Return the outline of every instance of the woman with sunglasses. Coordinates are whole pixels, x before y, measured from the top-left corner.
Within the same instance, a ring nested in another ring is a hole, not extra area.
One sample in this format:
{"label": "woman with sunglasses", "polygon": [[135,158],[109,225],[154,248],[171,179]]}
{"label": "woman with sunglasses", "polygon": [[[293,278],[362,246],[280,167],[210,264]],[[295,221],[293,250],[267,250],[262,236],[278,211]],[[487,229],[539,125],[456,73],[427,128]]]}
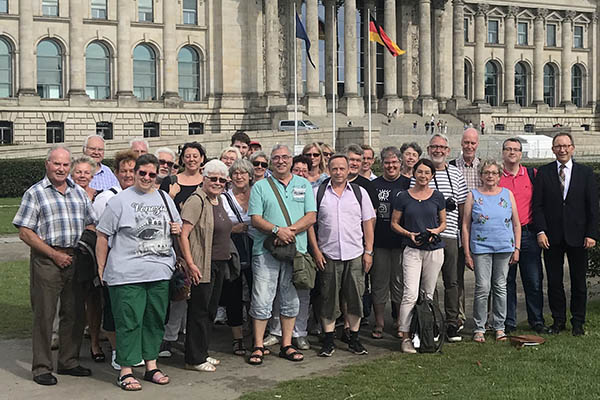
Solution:
{"label": "woman with sunglasses", "polygon": [[[173,273],[175,261],[172,238],[181,233],[181,220],[172,199],[154,188],[159,164],[155,155],[145,154],[136,159],[134,185],[120,192],[109,200],[97,226],[96,255],[100,280],[108,286],[115,323],[117,344],[117,363],[122,367],[117,382],[118,386],[127,391],[141,390],[140,382],[133,375],[132,368],[142,358],[145,362],[146,371],[143,379],[159,385],[169,384],[169,378],[156,365],[163,332],[169,297],[169,282]],[[108,253],[108,240],[111,239],[111,249]]]}
{"label": "woman with sunglasses", "polygon": [[308,174],[307,178],[311,184],[313,188],[318,187],[323,181],[330,176],[326,173],[326,166],[322,150],[318,143],[314,142],[306,145],[303,150],[302,154],[307,157],[311,160],[311,168]]}
{"label": "woman with sunglasses", "polygon": [[203,186],[197,189],[182,207],[183,228],[179,241],[183,256],[186,261],[191,282],[191,294],[188,305],[185,346],[185,368],[191,370],[209,372],[214,372],[220,361],[208,355],[212,322],[215,316],[224,280],[236,277],[230,274],[231,250],[231,236],[233,225],[224,208],[221,196],[228,181],[228,167],[220,160],[211,160],[204,167],[203,174],[205,178]]}
{"label": "woman with sunglasses", "polygon": [[266,155],[263,151],[258,151],[251,154],[249,159],[254,169],[253,176],[251,177],[253,182],[254,183],[268,176],[268,159]]}

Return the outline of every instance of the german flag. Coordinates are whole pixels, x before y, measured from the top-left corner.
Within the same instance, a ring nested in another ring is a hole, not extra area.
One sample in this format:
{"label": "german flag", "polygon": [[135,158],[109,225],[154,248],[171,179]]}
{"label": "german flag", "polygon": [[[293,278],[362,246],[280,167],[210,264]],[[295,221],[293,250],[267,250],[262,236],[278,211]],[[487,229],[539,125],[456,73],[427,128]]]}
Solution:
{"label": "german flag", "polygon": [[369,24],[369,35],[370,41],[374,41],[387,48],[393,57],[404,54],[406,52],[399,48],[398,45],[391,40],[384,31],[377,23],[375,19],[374,19],[369,12],[370,23]]}

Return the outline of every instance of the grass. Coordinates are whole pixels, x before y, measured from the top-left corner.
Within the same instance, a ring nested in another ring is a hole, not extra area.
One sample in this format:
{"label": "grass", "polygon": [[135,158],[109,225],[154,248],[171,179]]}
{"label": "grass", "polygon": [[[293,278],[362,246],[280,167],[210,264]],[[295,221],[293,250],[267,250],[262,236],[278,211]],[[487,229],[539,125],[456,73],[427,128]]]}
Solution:
{"label": "grass", "polygon": [[482,399],[597,399],[600,392],[600,381],[597,376],[598,366],[597,350],[600,344],[600,301],[589,303],[585,337],[575,339],[569,332],[549,338],[545,344],[535,347],[526,347],[519,350],[507,343],[497,343],[490,337],[485,344],[478,344],[469,340],[459,344],[445,345],[442,354],[428,354],[406,355],[396,352],[372,361],[346,367],[335,376],[287,381],[268,391],[256,392],[241,396],[244,400],[287,399],[329,399],[424,399],[428,398],[465,399],[473,398]]}
{"label": "grass", "polygon": [[32,312],[31,312],[29,292],[29,261],[17,261],[15,262],[4,262],[0,263],[0,316],[0,339],[29,337],[31,333]]}
{"label": "grass", "polygon": [[13,226],[12,221],[18,209],[18,207],[21,201],[21,198],[0,198],[0,235],[7,234],[15,234],[19,231]]}

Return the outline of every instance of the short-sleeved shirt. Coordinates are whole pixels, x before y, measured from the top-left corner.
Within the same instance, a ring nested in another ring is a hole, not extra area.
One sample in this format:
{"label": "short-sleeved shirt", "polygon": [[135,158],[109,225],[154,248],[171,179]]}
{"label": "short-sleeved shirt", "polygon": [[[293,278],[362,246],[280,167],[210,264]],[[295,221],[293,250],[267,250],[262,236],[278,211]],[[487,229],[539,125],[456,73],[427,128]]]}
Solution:
{"label": "short-sleeved shirt", "polygon": [[[272,179],[276,186],[288,211],[292,224],[298,221],[309,212],[316,212],[316,205],[311,183],[307,179],[293,174],[290,182],[285,186],[278,180],[273,177],[261,180],[253,185],[251,192],[249,203],[248,215],[259,215],[269,222],[278,226],[283,227],[287,226],[284,215],[269,183],[268,179]],[[259,231],[254,239],[253,250],[253,256],[264,254],[266,250],[263,247],[264,240],[269,234]],[[307,231],[296,234],[296,247],[299,252],[306,253],[307,249]]]}
{"label": "short-sleeved shirt", "polygon": [[92,204],[84,190],[67,177],[67,186],[64,194],[56,189],[46,175],[42,180],[29,188],[24,194],[19,208],[13,220],[13,225],[30,229],[36,233],[47,245],[52,246],[71,248],[75,247],[87,225],[95,223],[96,216],[92,208]]}
{"label": "short-sleeved shirt", "polygon": [[479,254],[513,252],[515,248],[515,243],[512,219],[512,206],[510,196],[510,191],[503,187],[497,195],[484,195],[476,189],[472,189],[473,199],[473,206],[471,216],[472,221],[470,229],[470,249],[472,253]]}
{"label": "short-sleeved shirt", "polygon": [[224,209],[223,204],[223,199],[219,196],[219,201],[217,206],[213,205],[213,215],[214,221],[213,238],[212,261],[223,261],[231,259],[230,243],[231,229],[232,231],[233,224]]}
{"label": "short-sleeved shirt", "polygon": [[122,191],[120,185],[118,185],[103,191],[96,196],[93,203],[93,208],[95,213],[98,218],[101,216],[104,211],[109,200],[115,196],[118,193]]}
{"label": "short-sleeved shirt", "polygon": [[103,164],[100,164],[100,168],[98,170],[94,175],[89,185],[92,188],[98,190],[106,190],[110,188],[115,186],[119,186],[119,182],[115,175],[109,167]]}
{"label": "short-sleeved shirt", "polygon": [[[434,190],[432,195],[427,200],[417,200],[412,197],[408,191],[401,192],[398,196],[397,200],[394,204],[394,208],[402,212],[403,222],[402,227],[410,232],[424,232],[428,229],[432,229],[436,228],[440,225],[439,216],[439,212],[445,208],[445,199],[441,192]],[[426,243],[419,246],[415,245],[409,237],[404,237],[404,244],[409,247],[416,248],[423,250],[434,250],[445,247],[443,240],[435,244],[430,243]]]}
{"label": "short-sleeved shirt", "polygon": [[371,200],[374,209],[377,210],[379,206],[379,202],[375,188],[372,182],[366,178],[360,175],[356,175],[358,176],[353,180],[351,180],[351,183],[354,183],[360,186],[366,190]]}
{"label": "short-sleeved shirt", "polygon": [[479,172],[480,159],[476,156],[470,165],[467,165],[463,157],[460,157],[449,163],[455,166],[460,170],[463,175],[468,190],[474,189],[478,187],[482,184]]}
{"label": "short-sleeved shirt", "polygon": [[[363,254],[364,250],[364,236],[361,228],[362,222],[370,220],[376,216],[371,202],[365,189],[359,186],[362,194],[361,205],[358,200],[350,183],[348,182],[340,197],[332,188],[331,181],[328,181],[318,212],[318,247],[329,259],[346,261],[351,260]],[[317,195],[318,188],[314,188],[314,194]]]}
{"label": "short-sleeved shirt", "polygon": [[383,176],[376,179],[372,182],[377,192],[379,202],[379,206],[377,210],[377,217],[375,229],[374,247],[379,248],[385,248],[389,249],[402,247],[403,237],[391,230],[391,217],[393,209],[393,203],[399,193],[408,189],[410,184],[410,179],[404,176],[400,175],[396,180],[392,181],[387,180]]}
{"label": "short-sleeved shirt", "polygon": [[[170,216],[163,200],[158,191],[144,193],[133,187],[124,190],[109,200],[96,229],[112,238],[112,246],[108,256],[103,279],[109,286],[166,280],[170,279],[174,269],[175,257],[170,230]],[[181,219],[171,198],[164,194],[175,222],[182,223]]]}
{"label": "short-sleeved shirt", "polygon": [[520,222],[521,225],[528,225],[532,223],[532,206],[533,184],[530,179],[527,168],[521,165],[516,175],[512,175],[508,170],[504,169],[500,179],[499,186],[509,189],[513,194],[515,199]]}
{"label": "short-sleeved shirt", "polygon": [[[434,178],[429,182],[429,187],[439,191],[443,194],[445,199],[452,197],[455,201],[457,205],[456,209],[452,211],[447,210],[447,227],[441,234],[442,237],[453,239],[458,239],[459,231],[458,221],[459,215],[458,205],[465,203],[468,192],[464,178],[460,170],[456,167],[449,164],[445,170],[437,170]],[[415,186],[415,181],[413,177],[411,180],[411,187]]]}

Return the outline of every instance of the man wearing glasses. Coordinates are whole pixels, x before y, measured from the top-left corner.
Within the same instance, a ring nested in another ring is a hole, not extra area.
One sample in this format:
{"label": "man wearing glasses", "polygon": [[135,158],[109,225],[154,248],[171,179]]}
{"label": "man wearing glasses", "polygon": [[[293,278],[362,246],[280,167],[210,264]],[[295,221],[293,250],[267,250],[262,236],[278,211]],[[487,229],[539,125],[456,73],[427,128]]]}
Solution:
{"label": "man wearing glasses", "polygon": [[552,150],[556,157],[556,161],[540,167],[534,184],[533,199],[533,221],[537,234],[537,242],[544,251],[544,258],[548,280],[548,300],[553,319],[550,333],[557,334],[566,329],[566,301],[563,283],[564,257],[566,252],[568,260],[571,282],[571,299],[570,304],[572,331],[573,336],[581,336],[585,334],[584,328],[587,296],[586,276],[588,260],[587,251],[595,245],[598,237],[598,196],[596,180],[593,171],[588,167],[573,161],[572,157],[575,148],[572,136],[568,133],[558,133],[553,139]]}
{"label": "man wearing glasses", "polygon": [[97,163],[98,167],[89,186],[97,190],[106,190],[119,184],[119,182],[116,177],[108,166],[101,164],[104,158],[105,148],[105,142],[103,137],[99,135],[89,135],[86,139],[83,146],[83,153],[93,159]]}
{"label": "man wearing glasses", "polygon": [[[521,243],[516,246],[520,248],[520,252],[518,265],[524,290],[528,320],[530,327],[537,333],[547,333],[547,329],[544,324],[543,309],[543,293],[542,282],[543,278],[541,256],[541,250],[537,243],[536,235],[532,222],[532,201],[535,172],[534,168],[527,168],[521,165],[522,153],[522,144],[518,138],[509,138],[504,141],[502,147],[503,171],[500,179],[499,186],[509,189],[514,195],[521,225]],[[516,284],[517,264],[510,264],[507,280],[507,311],[505,325],[505,330],[507,334],[515,330],[517,322],[516,307],[517,303]]]}
{"label": "man wearing glasses", "polygon": [[158,188],[163,180],[173,174],[176,174],[176,170],[174,173],[175,157],[175,153],[170,149],[166,147],[163,147],[158,149],[155,153],[155,155],[159,161],[159,165],[158,174],[156,180],[156,184]]}

